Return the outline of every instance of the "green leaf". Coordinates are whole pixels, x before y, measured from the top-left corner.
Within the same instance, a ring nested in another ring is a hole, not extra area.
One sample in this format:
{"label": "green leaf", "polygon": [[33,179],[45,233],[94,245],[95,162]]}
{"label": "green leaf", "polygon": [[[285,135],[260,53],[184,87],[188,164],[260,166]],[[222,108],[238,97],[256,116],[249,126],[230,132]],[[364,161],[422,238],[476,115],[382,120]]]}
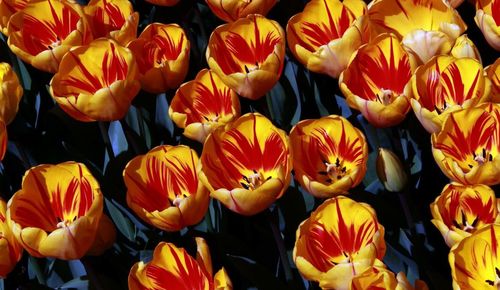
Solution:
{"label": "green leaf", "polygon": [[120,211],[113,203],[113,202],[105,198],[105,202],[111,217],[114,223],[118,229],[127,239],[134,242],[136,237],[135,230],[133,223],[126,217]]}

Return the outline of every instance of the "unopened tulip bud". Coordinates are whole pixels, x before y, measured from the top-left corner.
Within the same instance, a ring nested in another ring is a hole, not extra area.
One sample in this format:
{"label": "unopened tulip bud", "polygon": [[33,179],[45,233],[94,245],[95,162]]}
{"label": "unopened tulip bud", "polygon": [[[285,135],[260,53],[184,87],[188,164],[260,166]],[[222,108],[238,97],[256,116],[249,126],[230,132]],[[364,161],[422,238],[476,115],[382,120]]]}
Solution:
{"label": "unopened tulip bud", "polygon": [[451,50],[450,54],[456,58],[461,58],[466,57],[473,58],[477,60],[481,63],[481,58],[478,50],[475,44],[464,34],[456,39],[455,43]]}
{"label": "unopened tulip bud", "polygon": [[380,180],[383,184],[386,189],[391,192],[399,192],[403,190],[407,183],[408,178],[406,173],[400,160],[392,151],[380,147],[376,162],[376,171],[378,176]]}

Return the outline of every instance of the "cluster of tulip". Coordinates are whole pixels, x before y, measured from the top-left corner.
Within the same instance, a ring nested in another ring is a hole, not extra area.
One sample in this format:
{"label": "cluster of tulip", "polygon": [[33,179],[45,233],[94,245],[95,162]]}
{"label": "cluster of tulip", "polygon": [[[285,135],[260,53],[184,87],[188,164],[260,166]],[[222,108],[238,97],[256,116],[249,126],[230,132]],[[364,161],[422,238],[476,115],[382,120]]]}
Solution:
{"label": "cluster of tulip", "polygon": [[[123,118],[139,90],[154,93],[177,89],[169,107],[169,116],[186,137],[204,144],[201,156],[186,145],[162,145],[132,159],[123,170],[127,205],[141,220],[159,229],[172,232],[199,223],[206,214],[211,196],[237,214],[251,216],[264,211],[285,193],[293,176],[303,189],[318,198],[327,198],[298,229],[292,258],[303,277],[318,282],[323,289],[427,289],[426,284],[418,279],[412,287],[403,272],[396,275],[382,263],[385,252],[384,230],[371,206],[343,196],[362,181],[367,170],[368,145],[362,132],[341,116],[333,115],[297,122],[288,135],[260,113],[241,114],[238,96],[256,101],[270,91],[280,79],[284,64],[286,43],[297,60],[311,71],[336,78],[349,106],[357,110],[375,127],[389,127],[401,123],[411,107],[424,128],[432,135],[432,151],[437,164],[452,181],[431,206],[434,222],[451,248],[449,257],[455,289],[492,289],[500,285],[500,259],[497,255],[500,230],[499,204],[488,185],[500,184],[500,104],[500,59],[484,70],[477,48],[464,33],[466,26],[454,8],[460,2],[436,0],[375,0],[367,5],[361,0],[310,0],[302,12],[289,19],[285,32],[278,23],[264,16],[278,1],[206,1],[212,12],[225,22],[212,32],[206,52],[209,69],[200,70],[195,79],[181,84],[188,73],[190,42],[184,30],[177,24],[151,23],[137,36],[139,15],[128,0],[92,0],[84,6],[70,0],[0,0],[0,29],[8,38],[8,46],[17,56],[37,69],[54,74],[49,87],[51,96],[68,115],[81,122],[110,121]],[[6,204],[0,200],[0,276],[5,277],[21,257],[23,247],[31,256],[76,259],[88,254],[99,255],[114,243],[116,233],[112,222],[103,212],[103,197],[98,183],[82,163],[67,162],[56,165],[39,165],[28,170],[23,178],[22,187]],[[214,275],[208,246],[202,238],[196,238],[198,249],[196,259],[171,243],[158,243],[151,262],[134,264],[129,275],[129,289],[158,289],[167,286],[177,289],[233,289],[224,267]],[[3,63],[0,69],[0,121],[1,152],[3,156],[7,141],[5,125],[13,119],[23,90],[9,65]],[[490,46],[500,50],[500,0],[477,0],[476,22]],[[388,191],[401,191],[406,177],[400,172],[384,172],[388,165],[382,160],[380,174]],[[148,0],[155,5],[176,5],[179,0]],[[398,159],[389,154],[385,161]]]}

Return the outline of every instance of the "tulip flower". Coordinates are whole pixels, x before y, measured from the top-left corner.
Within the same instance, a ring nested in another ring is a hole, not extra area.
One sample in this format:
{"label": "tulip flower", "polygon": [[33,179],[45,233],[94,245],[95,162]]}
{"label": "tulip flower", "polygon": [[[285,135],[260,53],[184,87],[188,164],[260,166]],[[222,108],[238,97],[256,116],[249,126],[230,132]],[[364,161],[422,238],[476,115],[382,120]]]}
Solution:
{"label": "tulip flower", "polygon": [[491,87],[491,96],[492,102],[499,103],[500,103],[500,58],[496,58],[498,59],[492,64],[485,68],[485,71],[488,78],[491,82],[492,86]]}
{"label": "tulip flower", "polygon": [[18,110],[20,100],[23,95],[23,89],[16,74],[8,63],[0,63],[0,119],[4,121],[8,125],[14,118]]}
{"label": "tulip flower", "polygon": [[13,53],[14,53],[24,61],[41,70],[52,73],[57,71],[62,58],[72,47],[89,43],[92,39],[90,28],[81,8],[79,5],[66,1],[49,0],[45,1],[33,1],[27,4],[25,8],[17,12],[11,16],[8,27],[8,44]]}
{"label": "tulip flower", "polygon": [[78,259],[85,255],[94,241],[103,209],[103,197],[98,184],[84,164],[73,162],[67,162],[54,165],[39,165],[28,170],[23,179],[21,189],[15,193],[8,203],[7,219],[14,235],[18,241],[30,255],[37,257],[49,257],[67,260]]}
{"label": "tulip flower", "polygon": [[430,133],[439,132],[444,121],[449,113],[465,108],[472,107],[478,104],[489,100],[490,84],[489,80],[484,75],[484,71],[481,64],[476,59],[468,58],[463,58],[457,59],[450,56],[437,56],[424,65],[420,66],[412,77],[411,83],[412,89],[412,95],[411,104],[416,116],[425,129]]}
{"label": "tulip flower", "polygon": [[251,1],[233,0],[205,0],[208,6],[215,15],[224,21],[228,22],[232,22],[245,17],[251,14],[259,14],[265,16],[278,1],[279,0],[255,0]]}
{"label": "tulip flower", "polygon": [[61,63],[59,71],[53,77],[50,84],[51,95],[64,111],[77,120],[86,122],[93,121],[108,121],[120,119],[125,115],[133,99],[140,90],[139,73],[135,59],[131,51],[112,40],[102,38],[94,41],[88,45],[75,48],[65,55]]}
{"label": "tulip flower", "polygon": [[13,234],[7,222],[6,217],[6,213],[7,207],[5,202],[0,197],[0,278],[5,278],[12,270],[17,263],[22,257],[23,250],[22,246],[18,243]]}
{"label": "tulip flower", "polygon": [[260,98],[270,91],[280,78],[283,66],[285,54],[285,44],[284,31],[277,22],[268,19],[260,15],[253,14],[233,22],[217,27],[210,36],[206,54],[208,65],[221,79],[224,83],[243,97],[255,100]]}
{"label": "tulip flower", "polygon": [[0,162],[4,158],[7,148],[8,141],[7,130],[6,126],[3,120],[0,119]]}
{"label": "tulip flower", "polygon": [[177,4],[180,0],[145,0],[145,1],[155,5],[166,6],[173,6]]}
{"label": "tulip flower", "polygon": [[103,254],[107,250],[112,247],[116,240],[116,236],[117,234],[116,229],[113,223],[110,218],[106,214],[102,214],[93,244],[87,252],[86,255],[99,256]]}
{"label": "tulip flower", "polygon": [[341,90],[347,99],[349,106],[355,109],[360,110],[364,117],[373,125],[377,127],[387,127],[395,125],[401,122],[405,117],[410,108],[409,95],[410,86],[408,84],[415,67],[410,62],[410,58],[400,44],[396,36],[389,34],[382,34],[368,44],[361,47],[350,62],[345,71],[340,75],[339,84]]}
{"label": "tulip flower", "polygon": [[500,225],[495,224],[491,224],[477,231],[470,236],[465,238],[451,249],[449,256],[449,261],[451,269],[454,290],[467,289],[497,290],[500,283],[500,259],[499,255]]}
{"label": "tulip flower", "polygon": [[141,261],[133,265],[128,276],[128,285],[130,290],[168,289],[205,290],[232,290],[232,284],[224,268],[220,270],[213,276],[211,259],[209,249],[204,239],[200,238],[196,238],[197,248],[197,255],[196,259],[192,258],[183,248],[177,248],[174,244],[162,242],[157,245],[154,251],[152,260],[147,263]]}
{"label": "tulip flower", "polygon": [[183,29],[176,24],[170,24],[152,23],[146,27],[138,38],[129,43],[128,48],[132,51],[136,58],[141,76],[140,80],[142,88],[148,92],[157,94],[167,90],[177,88],[183,81],[187,73],[189,66],[189,57],[190,43]]}
{"label": "tulip flower", "polygon": [[198,179],[196,168],[199,159],[195,151],[186,146],[181,145],[177,146],[164,145],[156,147],[144,155],[137,156],[128,163],[123,172],[124,180],[127,187],[127,204],[142,220],[156,227],[166,231],[177,231],[187,226],[197,224],[204,216],[208,208],[209,198],[209,192]]}
{"label": "tulip flower", "polygon": [[475,0],[476,6],[476,14],[474,18],[475,22],[482,32],[484,37],[490,46],[500,52],[500,0]]}
{"label": "tulip flower", "polygon": [[449,53],[455,41],[466,29],[466,25],[456,10],[445,1],[439,0],[383,0],[372,2],[369,8],[368,14],[370,21],[370,25],[375,35],[385,32],[391,32],[397,35],[401,39],[404,46],[416,63],[420,64],[424,64],[434,56]]}
{"label": "tulip flower", "polygon": [[106,37],[113,39],[124,46],[136,38],[139,19],[139,14],[133,10],[132,3],[127,0],[90,0],[88,4],[84,7],[84,11],[89,20],[94,38]]}
{"label": "tulip flower", "polygon": [[465,184],[477,184],[494,185],[500,183],[500,159],[498,155],[500,151],[500,104],[489,103],[485,103],[476,107],[451,113],[444,123],[441,132],[432,134],[432,152],[437,163],[445,175],[455,181]]}
{"label": "tulip flower", "polygon": [[363,133],[352,125],[349,121],[340,116],[332,115],[316,120],[303,120],[293,127],[290,133],[290,142],[294,157],[293,162],[295,177],[302,187],[315,196],[321,198],[331,197],[340,194],[347,194],[349,189],[354,187],[362,181],[367,170],[368,148]]}
{"label": "tulip flower", "polygon": [[223,83],[217,75],[210,70],[204,69],[197,74],[196,79],[182,85],[177,91],[173,99],[169,108],[169,114],[171,118],[177,126],[184,129],[184,135],[189,138],[203,143],[208,135],[220,126],[227,124],[240,116],[240,104],[237,94]]}
{"label": "tulip flower", "polygon": [[287,30],[287,37],[288,45],[295,57],[308,69],[314,72],[327,74],[332,77],[337,78],[342,71],[346,68],[351,56],[364,42],[363,36],[360,28],[361,22],[356,20],[366,13],[366,4],[361,0],[313,0],[308,2],[302,12],[294,16],[288,21]]}
{"label": "tulip flower", "polygon": [[379,179],[387,190],[391,192],[401,192],[406,186],[408,178],[407,174],[399,158],[391,151],[387,149],[379,148],[379,150],[376,161],[376,171]]}
{"label": "tulip flower", "polygon": [[450,183],[445,186],[442,192],[430,206],[431,212],[433,217],[432,222],[441,233],[447,245],[451,247],[484,226],[490,224],[500,222],[499,208],[500,206],[500,200],[496,200],[494,191],[487,186],[481,184],[466,186],[455,183]]}
{"label": "tulip flower", "polygon": [[408,280],[404,272],[400,272],[396,275],[385,267],[380,261],[376,261],[381,265],[372,266],[363,272],[353,277],[348,289],[351,290],[381,289],[398,290],[427,290],[429,289],[424,281],[420,280],[415,280],[415,287],[412,286]]}
{"label": "tulip flower", "polygon": [[277,128],[265,117],[257,113],[247,113],[224,127],[219,127],[206,139],[201,157],[201,162],[198,170],[199,178],[211,192],[211,196],[218,200],[231,210],[243,215],[253,215],[262,211],[283,195],[289,185],[291,179],[292,161],[288,140],[285,132]]}
{"label": "tulip flower", "polygon": [[347,289],[353,278],[375,264],[378,260],[382,259],[385,253],[384,228],[378,221],[374,210],[369,204],[359,203],[343,196],[339,196],[327,200],[311,213],[310,217],[300,224],[296,236],[296,241],[293,253],[293,258],[296,265],[303,277],[309,280],[318,281],[320,286],[325,289]]}
{"label": "tulip flower", "polygon": [[12,15],[17,12],[25,8],[26,6],[31,0],[3,0],[1,1],[0,2],[0,32],[7,36],[8,36],[8,24]]}
{"label": "tulip flower", "polygon": [[477,60],[481,63],[482,63],[481,58],[479,51],[474,43],[468,38],[466,34],[464,34],[457,38],[454,45],[450,51],[450,55],[456,58],[462,58],[466,57],[469,58],[473,58]]}

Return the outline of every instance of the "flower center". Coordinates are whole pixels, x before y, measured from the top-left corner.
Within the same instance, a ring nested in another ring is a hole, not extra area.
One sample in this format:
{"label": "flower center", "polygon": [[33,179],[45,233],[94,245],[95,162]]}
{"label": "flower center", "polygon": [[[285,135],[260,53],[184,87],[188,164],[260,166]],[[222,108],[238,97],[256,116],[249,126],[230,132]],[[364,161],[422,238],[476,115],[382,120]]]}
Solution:
{"label": "flower center", "polygon": [[391,104],[395,96],[394,92],[391,90],[382,88],[377,94],[377,100],[381,103],[385,105],[387,105]]}
{"label": "flower center", "polygon": [[[494,158],[492,154],[485,149],[487,148],[483,148],[480,154],[476,154],[476,152],[473,152],[473,160],[478,164],[476,165],[480,166],[488,162],[494,161],[493,160]],[[473,168],[475,166],[472,164],[468,164],[469,168]]]}
{"label": "flower center", "polygon": [[325,181],[329,183],[336,179],[340,180],[343,176],[345,176],[347,172],[347,168],[344,164],[344,160],[340,160],[337,156],[335,163],[330,163],[324,160],[323,162],[326,166],[326,170],[317,172],[321,175],[327,176],[329,178]]}
{"label": "flower center", "polygon": [[251,72],[259,69],[259,63],[257,62],[256,61],[255,66],[249,65],[244,65],[245,72],[247,73],[247,74]]}
{"label": "flower center", "polygon": [[217,123],[220,118],[220,116],[221,115],[217,114],[213,117],[208,116],[203,116],[204,119],[208,122],[210,122]]}
{"label": "flower center", "polygon": [[495,276],[494,281],[492,280],[485,280],[485,282],[491,286],[496,286],[498,290],[500,290],[500,271],[496,266],[495,268]]}
{"label": "flower center", "polygon": [[64,219],[64,220],[58,217],[57,218],[57,222],[58,220],[56,227],[59,228],[63,228],[67,227],[73,223],[77,218],[77,216],[75,216],[71,219]]}
{"label": "flower center", "polygon": [[51,50],[61,45],[62,42],[60,38],[58,37],[56,37],[56,40],[51,43],[51,44],[47,46],[49,50],[50,48]]}
{"label": "flower center", "polygon": [[244,182],[240,182],[243,188],[253,190],[257,188],[261,185],[266,181],[272,178],[269,175],[266,179],[264,176],[261,172],[257,172],[256,170],[253,170],[253,173],[247,176],[242,176],[242,178]]}

